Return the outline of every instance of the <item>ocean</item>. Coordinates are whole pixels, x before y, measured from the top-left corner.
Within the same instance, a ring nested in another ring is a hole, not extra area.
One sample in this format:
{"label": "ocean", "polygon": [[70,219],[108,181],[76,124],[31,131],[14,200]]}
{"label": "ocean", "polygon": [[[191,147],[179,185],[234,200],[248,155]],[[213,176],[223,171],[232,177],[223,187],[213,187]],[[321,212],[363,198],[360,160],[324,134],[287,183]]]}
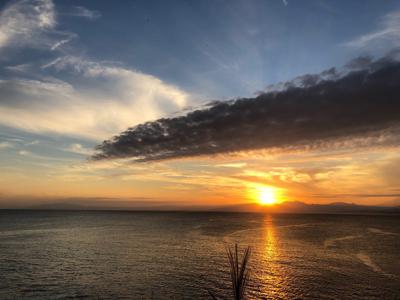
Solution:
{"label": "ocean", "polygon": [[400,299],[400,215],[278,215],[235,213],[167,212],[62,211],[23,211],[1,210],[0,215],[0,299],[210,299],[209,291],[223,299],[231,299],[229,268],[225,248],[238,243],[240,249],[250,246],[252,251],[250,261],[250,279],[247,294],[247,299]]}

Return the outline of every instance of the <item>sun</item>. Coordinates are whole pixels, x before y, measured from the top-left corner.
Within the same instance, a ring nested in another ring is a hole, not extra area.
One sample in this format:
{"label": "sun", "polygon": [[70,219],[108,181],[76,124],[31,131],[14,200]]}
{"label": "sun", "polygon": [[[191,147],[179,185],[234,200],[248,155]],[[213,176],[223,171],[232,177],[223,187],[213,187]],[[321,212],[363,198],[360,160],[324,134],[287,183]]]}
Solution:
{"label": "sun", "polygon": [[272,205],[277,203],[278,202],[277,198],[276,191],[274,188],[268,187],[259,187],[258,190],[258,200],[261,205]]}

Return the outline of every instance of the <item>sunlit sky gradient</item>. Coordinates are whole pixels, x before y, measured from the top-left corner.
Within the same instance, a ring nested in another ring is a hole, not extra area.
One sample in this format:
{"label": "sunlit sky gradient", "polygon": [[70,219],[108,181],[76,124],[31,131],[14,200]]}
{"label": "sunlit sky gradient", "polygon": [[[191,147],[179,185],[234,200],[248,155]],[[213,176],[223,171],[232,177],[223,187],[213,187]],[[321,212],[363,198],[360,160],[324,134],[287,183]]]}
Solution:
{"label": "sunlit sky gradient", "polygon": [[180,205],[224,205],[260,201],[260,189],[272,189],[278,201],[300,201],[311,203],[352,202],[362,204],[400,204],[400,157],[398,144],[360,148],[346,147],[284,151],[244,151],[132,164],[129,158],[94,161],[87,160],[96,145],[132,126],[159,118],[179,115],[214,100],[226,100],[242,97],[252,97],[269,86],[290,80],[297,76],[321,72],[332,67],[340,68],[353,58],[362,55],[381,56],[400,45],[400,3],[396,1],[311,1],[278,0],[242,1],[134,1],[117,3],[113,1],[0,1],[0,207],[19,207],[75,199],[86,201],[139,201],[144,203],[158,201]]}

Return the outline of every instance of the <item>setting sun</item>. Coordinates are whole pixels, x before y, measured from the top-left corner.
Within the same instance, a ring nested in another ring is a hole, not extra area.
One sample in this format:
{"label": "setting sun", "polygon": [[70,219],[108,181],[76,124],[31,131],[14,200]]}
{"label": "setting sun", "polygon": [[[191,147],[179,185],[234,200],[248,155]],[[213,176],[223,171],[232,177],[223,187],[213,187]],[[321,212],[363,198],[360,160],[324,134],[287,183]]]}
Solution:
{"label": "setting sun", "polygon": [[268,187],[260,187],[262,188],[258,188],[259,195],[258,196],[258,200],[260,204],[265,205],[272,205],[277,203],[278,202],[277,200],[276,191],[274,188]]}

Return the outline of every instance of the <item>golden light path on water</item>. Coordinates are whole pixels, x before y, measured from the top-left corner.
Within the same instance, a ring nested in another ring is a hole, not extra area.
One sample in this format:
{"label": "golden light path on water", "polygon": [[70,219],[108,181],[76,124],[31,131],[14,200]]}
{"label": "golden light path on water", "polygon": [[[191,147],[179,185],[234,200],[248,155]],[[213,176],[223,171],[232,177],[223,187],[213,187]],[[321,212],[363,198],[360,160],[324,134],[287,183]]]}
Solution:
{"label": "golden light path on water", "polygon": [[287,298],[284,290],[284,286],[285,282],[283,274],[282,269],[279,263],[279,260],[281,256],[280,250],[280,246],[278,240],[278,235],[273,219],[270,215],[265,215],[263,221],[262,232],[263,240],[262,244],[264,248],[262,250],[260,259],[262,262],[262,277],[260,278],[263,283],[262,294],[268,294],[275,297],[284,299]]}
{"label": "golden light path on water", "polygon": [[251,283],[248,290],[248,299],[260,299],[260,297],[266,297],[276,299],[288,299],[287,291],[288,287],[286,264],[281,264],[288,259],[284,256],[288,254],[284,247],[279,236],[279,226],[277,227],[274,221],[274,216],[265,214],[258,222],[257,226],[250,229],[240,230],[225,236],[224,242],[228,245],[239,244],[241,254],[246,246],[250,246],[252,251],[250,259],[250,271]]}

